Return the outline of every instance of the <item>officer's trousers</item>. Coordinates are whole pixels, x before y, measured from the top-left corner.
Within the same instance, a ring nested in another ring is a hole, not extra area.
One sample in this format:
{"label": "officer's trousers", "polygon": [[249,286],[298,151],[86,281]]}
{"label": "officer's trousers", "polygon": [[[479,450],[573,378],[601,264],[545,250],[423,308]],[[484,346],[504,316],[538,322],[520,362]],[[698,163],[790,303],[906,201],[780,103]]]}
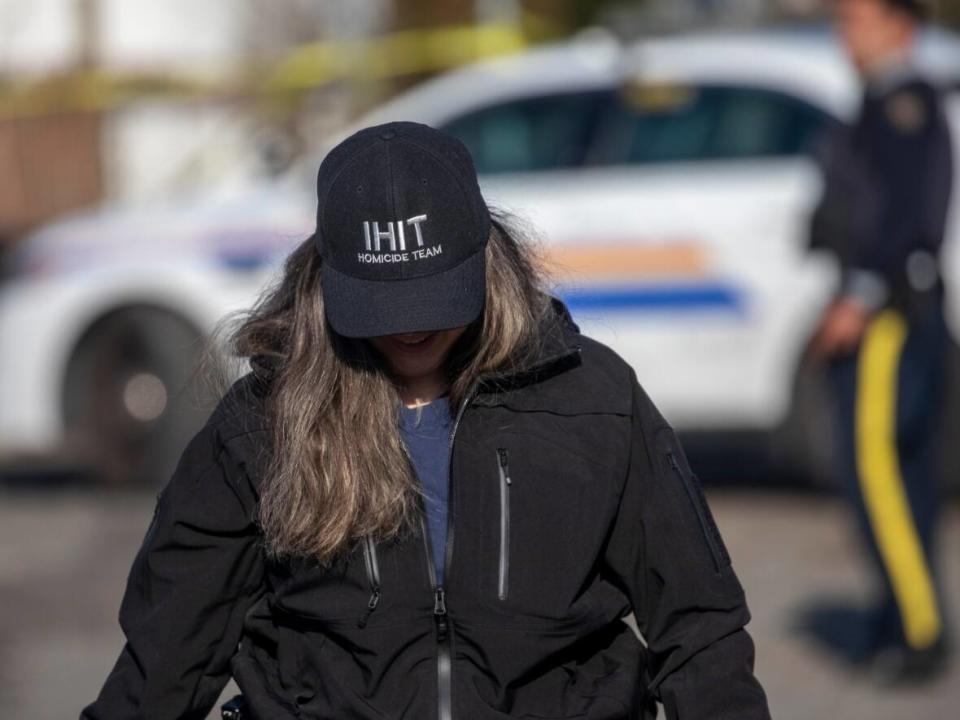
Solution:
{"label": "officer's trousers", "polygon": [[882,596],[874,642],[879,645],[900,644],[919,651],[931,647],[942,637],[944,620],[938,585],[934,575],[935,553],[934,543],[938,506],[939,484],[936,477],[936,438],[944,393],[948,335],[940,303],[908,318],[898,310],[886,309],[875,315],[856,354],[832,361],[829,374],[834,396],[839,468],[846,494],[856,511],[857,521],[878,576]]}

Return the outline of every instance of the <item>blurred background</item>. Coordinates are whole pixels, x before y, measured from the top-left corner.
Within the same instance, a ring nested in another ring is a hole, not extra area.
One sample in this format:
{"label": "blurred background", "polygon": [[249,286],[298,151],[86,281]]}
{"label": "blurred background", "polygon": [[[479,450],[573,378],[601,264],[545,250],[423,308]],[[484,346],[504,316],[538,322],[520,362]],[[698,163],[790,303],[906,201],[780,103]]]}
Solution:
{"label": "blurred background", "polygon": [[[807,252],[809,220],[822,186],[813,158],[826,131],[855,117],[862,91],[818,0],[138,0],[0,0],[0,607],[0,718],[72,718],[95,697],[123,644],[116,618],[126,575],[162,487],[187,440],[209,413],[218,391],[197,363],[222,318],[249,305],[313,225],[313,179],[321,157],[353,126],[400,118],[426,122],[456,134],[471,148],[487,199],[535,230],[557,293],[566,300],[583,332],[611,345],[629,360],[666,417],[681,431],[750,599],[759,673],[776,718],[952,718],[960,701],[960,667],[921,687],[883,688],[827,651],[804,630],[804,609],[814,601],[860,602],[870,597],[872,581],[847,507],[840,501],[823,369],[804,355],[808,339],[838,280],[831,260]],[[935,2],[917,52],[927,72],[947,89],[951,123],[960,125],[960,1]],[[960,464],[945,441],[939,462],[946,492],[937,563],[953,623],[960,615]],[[960,213],[952,212],[943,262],[948,283],[960,288]],[[960,430],[960,393],[952,380],[942,435]],[[946,311],[958,338],[960,301],[951,294]],[[223,358],[229,377],[245,370]],[[951,348],[951,378],[960,358]]]}

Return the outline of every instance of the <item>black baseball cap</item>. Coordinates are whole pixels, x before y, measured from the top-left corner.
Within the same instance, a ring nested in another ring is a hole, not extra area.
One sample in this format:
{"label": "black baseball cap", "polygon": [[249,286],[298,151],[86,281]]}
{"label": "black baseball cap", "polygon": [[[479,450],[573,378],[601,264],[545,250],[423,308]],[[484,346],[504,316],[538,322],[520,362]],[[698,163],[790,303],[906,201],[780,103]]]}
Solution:
{"label": "black baseball cap", "polygon": [[410,122],[393,122],[360,130],[333,148],[320,165],[317,181],[317,223],[314,241],[321,258],[321,282],[327,320],[335,332],[347,337],[368,337],[388,334],[440,330],[468,324],[480,317],[485,300],[485,248],[492,221],[480,191],[472,159],[466,147],[454,137],[426,125]]}

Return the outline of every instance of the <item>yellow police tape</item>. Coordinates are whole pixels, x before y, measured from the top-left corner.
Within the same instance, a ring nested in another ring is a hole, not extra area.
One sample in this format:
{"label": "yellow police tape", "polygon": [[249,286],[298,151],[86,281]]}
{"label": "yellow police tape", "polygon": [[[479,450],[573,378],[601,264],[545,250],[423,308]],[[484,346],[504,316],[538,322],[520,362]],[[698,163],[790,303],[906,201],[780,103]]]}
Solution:
{"label": "yellow police tape", "polygon": [[115,74],[99,71],[81,71],[25,84],[0,83],[0,118],[80,111],[106,110],[142,96],[161,95],[184,97],[202,97],[214,94],[257,95],[305,90],[339,80],[378,80],[449,69],[469,62],[522,50],[528,45],[527,36],[513,25],[487,24],[401,31],[369,39],[324,41],[297,46],[275,62],[247,70],[241,79],[217,79],[198,73],[189,76],[164,74]]}
{"label": "yellow police tape", "polygon": [[933,584],[905,491],[898,458],[896,412],[899,362],[907,334],[907,326],[901,314],[892,310],[884,310],[873,320],[867,330],[859,358],[855,415],[857,466],[864,501],[882,561],[887,570],[903,623],[906,639],[911,648],[922,649],[934,644],[941,632],[941,622]]}
{"label": "yellow police tape", "polygon": [[381,79],[446,69],[480,59],[517,51],[526,46],[526,39],[517,29],[510,26],[490,25],[413,30],[397,32],[372,41],[327,41],[303,45],[295,49],[273,71],[266,84],[269,89],[304,89],[318,86],[339,78]]}

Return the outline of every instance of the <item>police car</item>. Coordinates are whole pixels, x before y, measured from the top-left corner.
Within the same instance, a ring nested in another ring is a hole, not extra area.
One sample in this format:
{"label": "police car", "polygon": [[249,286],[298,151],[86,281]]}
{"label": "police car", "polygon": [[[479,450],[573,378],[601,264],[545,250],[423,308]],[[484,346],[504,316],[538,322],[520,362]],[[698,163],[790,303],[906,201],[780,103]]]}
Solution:
{"label": "police car", "polygon": [[[850,119],[858,104],[859,85],[831,35],[820,28],[749,33],[706,33],[656,38],[625,46],[606,36],[592,36],[464,68],[424,83],[363,117],[357,127],[394,119],[416,120],[447,129],[469,145],[488,200],[537,228],[555,285],[584,332],[614,347],[632,363],[645,386],[673,424],[686,431],[747,431],[774,440],[783,463],[810,456],[806,431],[819,426],[804,381],[802,351],[813,323],[834,287],[836,271],[829,261],[806,253],[807,221],[821,186],[811,155],[828,125]],[[312,230],[314,163],[237,200],[147,210],[103,211],[47,226],[20,245],[15,276],[0,297],[0,455],[47,452],[86,459],[103,477],[161,480],[209,406],[197,405],[198,389],[182,390],[201,344],[225,313],[248,306],[290,248]],[[960,89],[960,38],[930,29],[922,40],[919,62],[947,86]],[[948,278],[960,287],[960,267],[948,242]],[[951,313],[959,317],[960,302],[951,296]]]}

